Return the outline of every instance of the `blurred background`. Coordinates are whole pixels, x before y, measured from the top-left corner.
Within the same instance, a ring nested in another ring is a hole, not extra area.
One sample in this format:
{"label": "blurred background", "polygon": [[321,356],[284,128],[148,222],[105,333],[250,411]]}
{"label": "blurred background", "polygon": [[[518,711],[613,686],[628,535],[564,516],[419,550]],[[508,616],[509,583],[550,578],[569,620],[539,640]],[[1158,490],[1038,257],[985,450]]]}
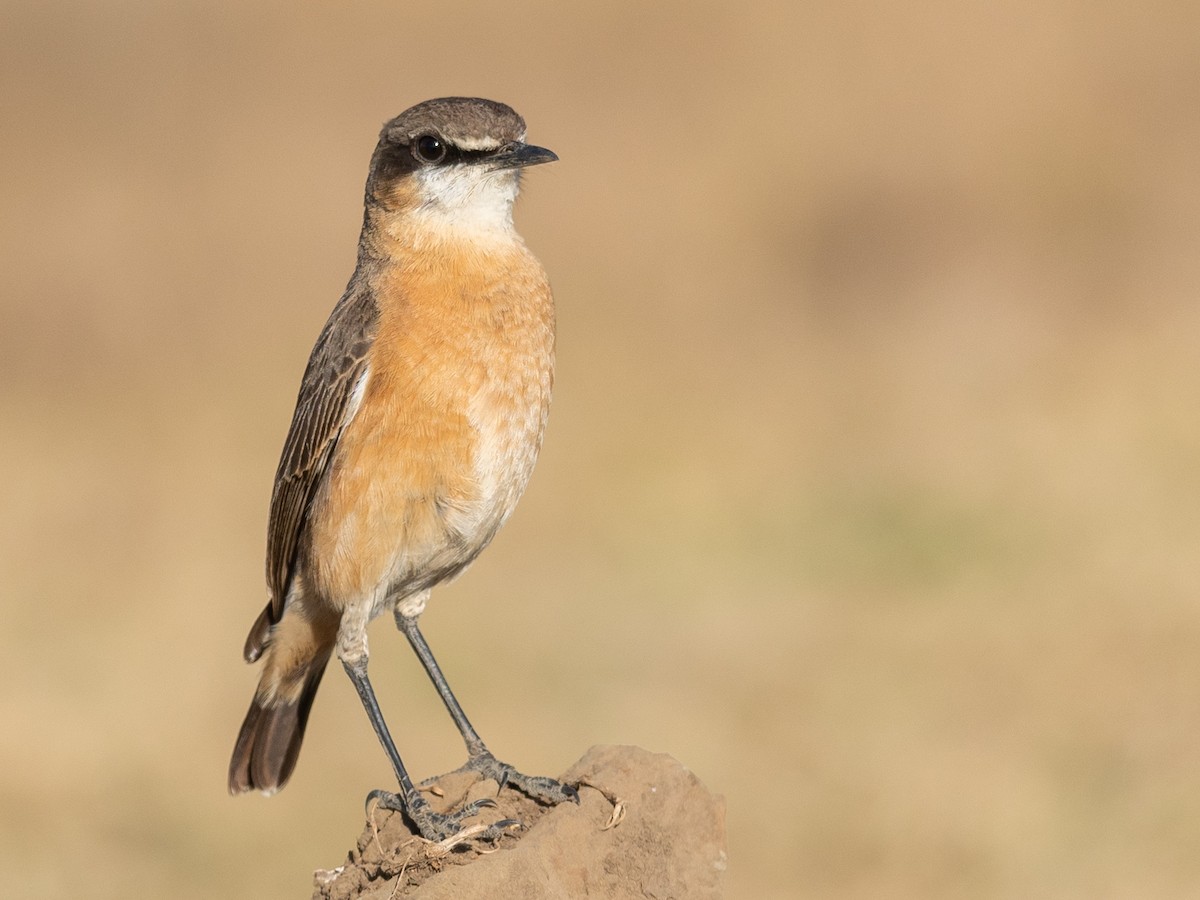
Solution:
{"label": "blurred background", "polygon": [[[240,661],[243,637],[265,599],[262,565],[270,485],[305,359],[352,270],[367,163],[382,121],[428,96],[472,93],[510,102],[562,162],[528,174],[517,224],[551,274],[559,302],[559,379],[544,455],[526,500],[494,545],[461,580],[434,593],[424,629],[476,725],[498,754],[531,772],[559,773],[594,743],[630,743],[673,754],[728,800],[730,898],[1193,897],[1200,894],[1200,304],[1200,6],[1181,0],[1136,5],[1059,0],[1010,4],[730,3],[129,3],[7,2],[0,6],[0,864],[10,897],[308,897],[313,868],[338,865],[360,830],[364,795],[391,775],[346,678],[326,677],[294,781],[275,799],[226,796],[225,765],[258,673]],[[385,620],[373,629],[373,677],[403,754],[418,778],[458,766],[462,744],[404,643]]]}

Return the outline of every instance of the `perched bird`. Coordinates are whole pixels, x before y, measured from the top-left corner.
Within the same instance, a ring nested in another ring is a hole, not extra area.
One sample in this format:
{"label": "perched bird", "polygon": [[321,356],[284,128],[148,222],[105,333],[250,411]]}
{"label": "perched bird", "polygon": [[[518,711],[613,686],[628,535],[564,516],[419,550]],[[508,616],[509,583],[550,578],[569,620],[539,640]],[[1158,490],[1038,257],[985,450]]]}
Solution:
{"label": "perched bird", "polygon": [[487,800],[446,815],[434,813],[411,781],[382,717],[368,674],[367,625],[389,610],[428,673],[467,744],[469,768],[549,804],[578,798],[574,789],[549,778],[524,776],[492,755],[464,715],[417,626],[433,587],[460,574],[492,540],[525,489],[539,452],[550,403],[554,362],[554,304],[545,271],[513,228],[512,215],[522,169],[558,159],[552,151],[525,143],[525,122],[501,102],[458,97],[423,101],[385,124],[372,158],[365,190],[365,213],[354,274],[312,350],[276,475],[270,509],[267,556],[268,604],[251,629],[243,653],[248,662],[264,660],[259,685],[236,742],[229,771],[229,791],[273,793],[286,783],[296,763],[307,719],[326,664],[335,653],[349,675],[400,782],[397,793],[373,791],[385,807],[402,810],[429,840],[448,837]]}

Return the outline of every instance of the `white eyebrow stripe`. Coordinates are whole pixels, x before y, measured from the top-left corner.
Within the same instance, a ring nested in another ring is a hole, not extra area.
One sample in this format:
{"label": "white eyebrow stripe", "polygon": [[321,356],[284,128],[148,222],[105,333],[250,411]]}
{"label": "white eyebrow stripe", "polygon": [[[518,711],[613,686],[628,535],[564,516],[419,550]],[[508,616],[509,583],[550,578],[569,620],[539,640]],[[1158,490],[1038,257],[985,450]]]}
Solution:
{"label": "white eyebrow stripe", "polygon": [[469,151],[488,151],[500,149],[502,143],[491,137],[468,137],[456,139],[452,141],[459,149]]}

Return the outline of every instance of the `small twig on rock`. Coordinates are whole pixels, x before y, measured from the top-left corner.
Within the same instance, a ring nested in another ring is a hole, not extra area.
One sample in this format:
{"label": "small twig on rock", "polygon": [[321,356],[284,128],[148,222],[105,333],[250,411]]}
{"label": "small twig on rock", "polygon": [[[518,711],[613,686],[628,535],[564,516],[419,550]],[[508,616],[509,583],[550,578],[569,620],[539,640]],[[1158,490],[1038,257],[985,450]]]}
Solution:
{"label": "small twig on rock", "polygon": [[387,857],[382,847],[380,840],[378,827],[374,817],[375,812],[378,808],[378,798],[371,798],[373,803],[368,812],[368,820],[370,823],[374,838],[381,860]]}
{"label": "small twig on rock", "polygon": [[603,787],[594,783],[584,776],[575,782],[577,787],[589,787],[598,791],[612,804],[613,809],[608,820],[600,830],[606,831],[616,827],[622,822],[625,817],[627,809],[625,802],[614,793]]}
{"label": "small twig on rock", "polygon": [[473,836],[486,830],[490,827],[482,824],[474,824],[439,842],[429,842],[425,848],[425,859],[441,858],[447,855],[456,847],[467,842]]}

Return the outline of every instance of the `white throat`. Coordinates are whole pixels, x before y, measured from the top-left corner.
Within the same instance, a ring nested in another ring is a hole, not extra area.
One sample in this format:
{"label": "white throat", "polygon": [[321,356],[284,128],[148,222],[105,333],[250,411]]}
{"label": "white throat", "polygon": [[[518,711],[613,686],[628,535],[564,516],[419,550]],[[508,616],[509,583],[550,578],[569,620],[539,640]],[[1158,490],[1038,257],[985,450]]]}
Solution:
{"label": "white throat", "polygon": [[512,216],[513,206],[519,190],[519,170],[511,169],[497,171],[474,165],[452,165],[445,167],[431,167],[414,172],[418,184],[420,204],[412,214],[425,227],[434,232],[451,231],[457,237],[511,237],[514,233]]}

